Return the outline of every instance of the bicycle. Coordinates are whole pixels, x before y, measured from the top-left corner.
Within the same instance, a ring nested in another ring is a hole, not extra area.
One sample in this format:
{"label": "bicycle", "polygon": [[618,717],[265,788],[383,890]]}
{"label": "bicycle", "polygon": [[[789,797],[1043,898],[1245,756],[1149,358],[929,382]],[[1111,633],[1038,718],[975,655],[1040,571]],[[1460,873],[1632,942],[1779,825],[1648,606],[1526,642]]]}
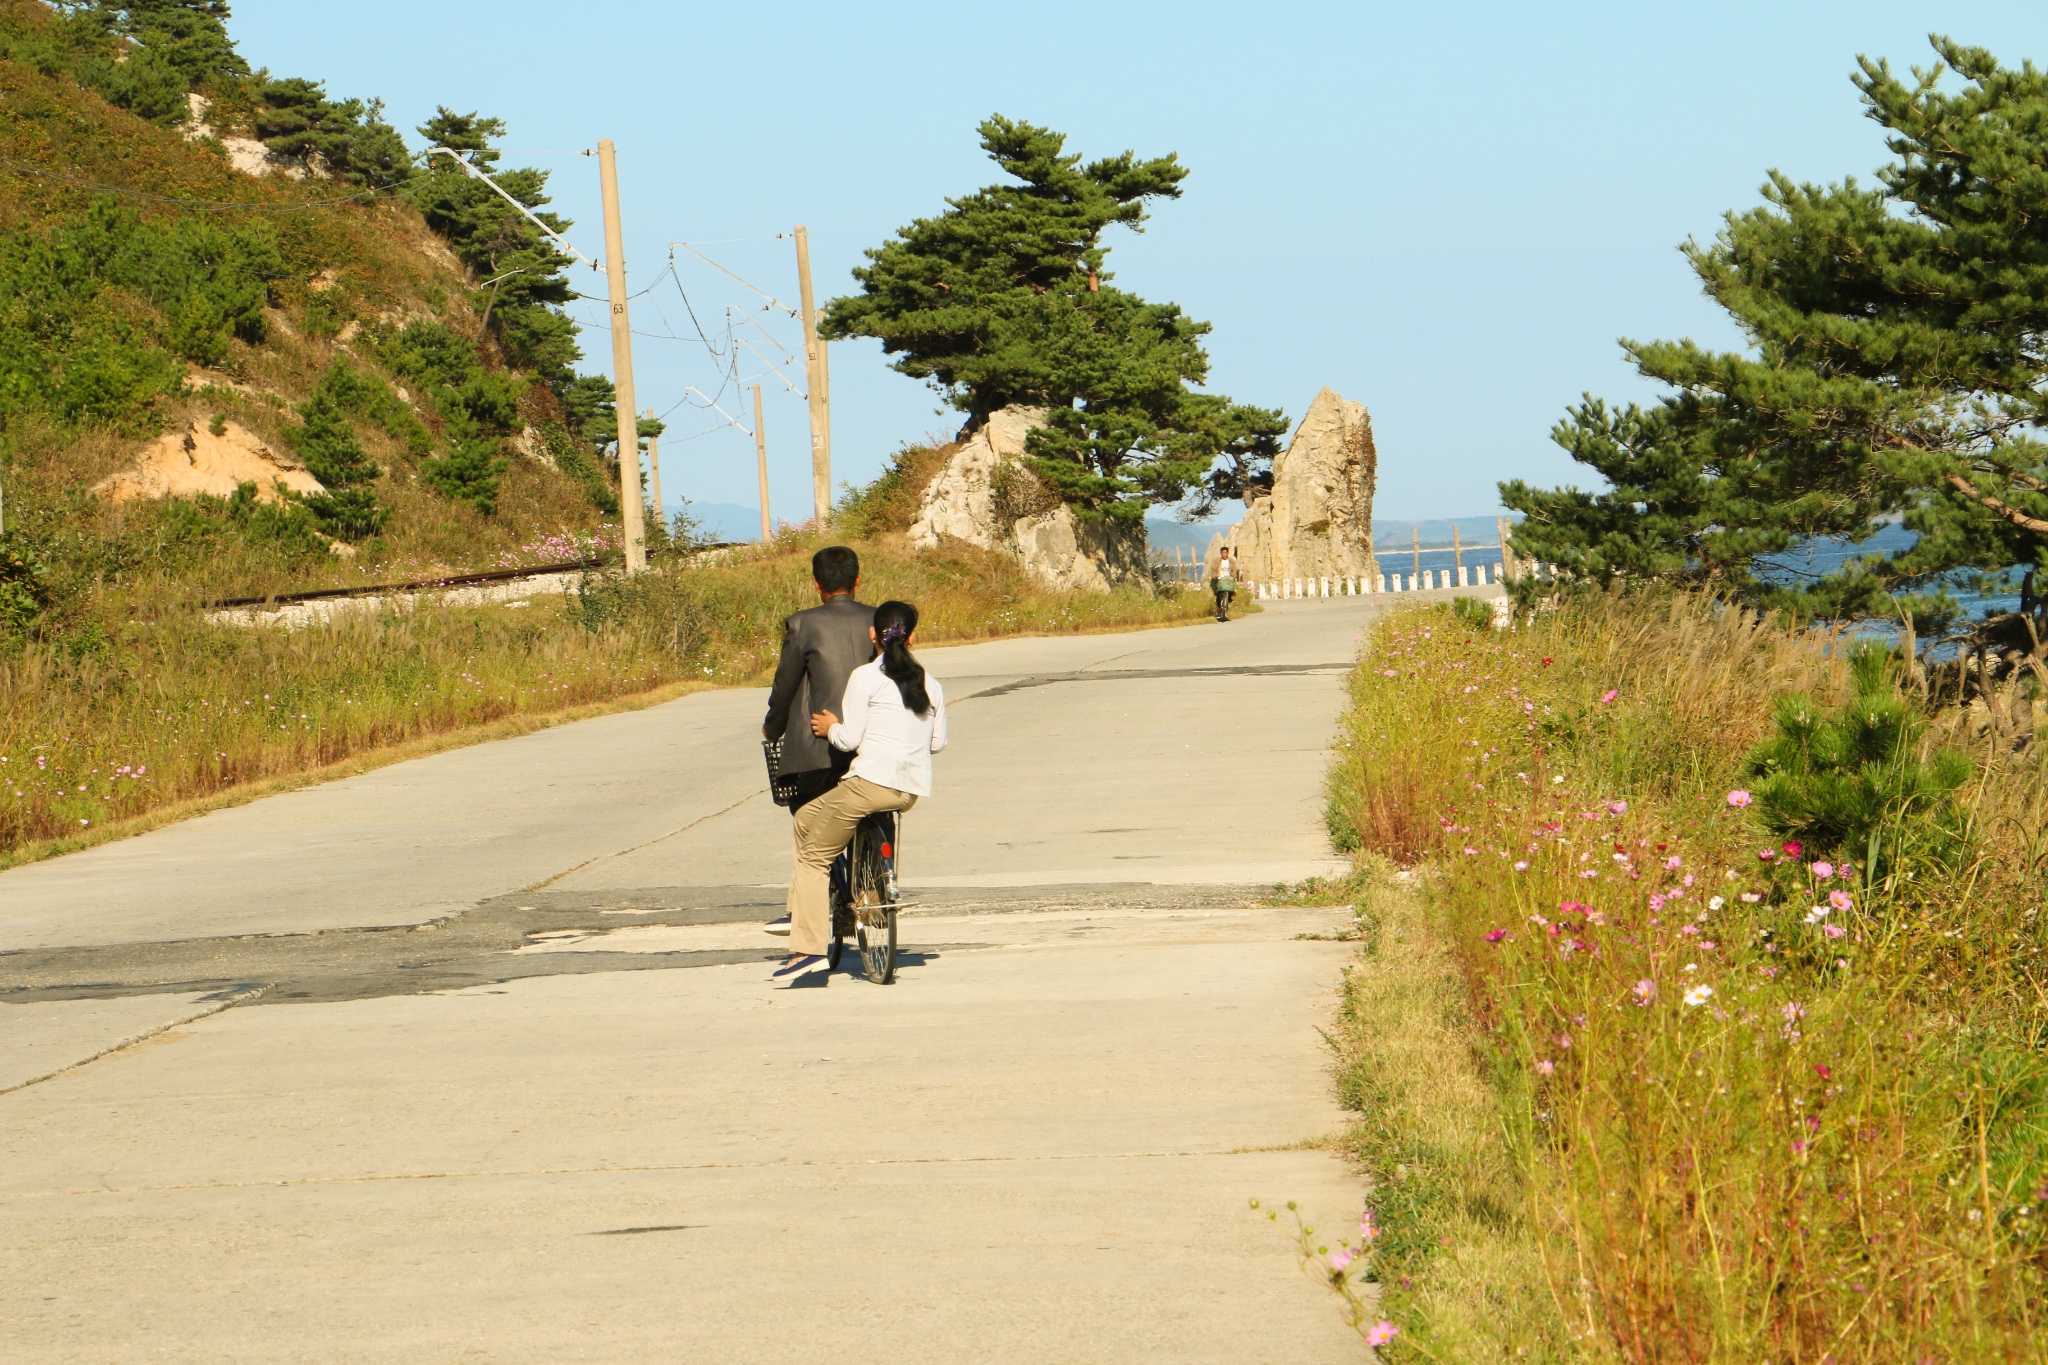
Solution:
{"label": "bicycle", "polygon": [[831,875],[832,941],[828,949],[828,967],[837,969],[847,938],[855,938],[867,978],[877,984],[894,984],[897,961],[897,922],[900,905],[897,876],[900,817],[897,812],[879,812],[862,817],[848,846],[834,862]]}

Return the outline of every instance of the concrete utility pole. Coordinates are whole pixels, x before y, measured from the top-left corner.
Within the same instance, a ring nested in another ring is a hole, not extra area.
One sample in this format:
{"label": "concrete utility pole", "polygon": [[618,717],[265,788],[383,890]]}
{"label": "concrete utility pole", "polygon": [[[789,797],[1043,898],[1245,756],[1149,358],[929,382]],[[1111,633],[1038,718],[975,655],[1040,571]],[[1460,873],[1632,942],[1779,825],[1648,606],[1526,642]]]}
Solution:
{"label": "concrete utility pole", "polygon": [[[648,438],[648,456],[652,505],[656,524],[666,526],[665,511],[662,497],[658,447],[658,435],[651,434]],[[650,408],[644,411],[649,420],[655,417],[654,409]]]}
{"label": "concrete utility pole", "polygon": [[619,204],[614,143],[604,138],[598,145],[605,238],[605,263],[609,289],[611,334],[615,374],[615,403],[621,486],[620,499],[625,541],[625,567],[628,575],[637,574],[646,568],[643,520],[643,493],[638,454],[637,410],[635,406],[627,284]]}
{"label": "concrete utility pole", "polygon": [[772,526],[761,385],[757,383],[753,388],[753,399],[759,487],[762,540],[764,545],[772,539]]}
{"label": "concrete utility pole", "polygon": [[799,225],[795,228],[795,236],[806,366],[813,464],[814,514],[821,527],[829,515],[831,508],[831,469],[829,415],[829,380],[824,342],[818,336],[806,227]]}

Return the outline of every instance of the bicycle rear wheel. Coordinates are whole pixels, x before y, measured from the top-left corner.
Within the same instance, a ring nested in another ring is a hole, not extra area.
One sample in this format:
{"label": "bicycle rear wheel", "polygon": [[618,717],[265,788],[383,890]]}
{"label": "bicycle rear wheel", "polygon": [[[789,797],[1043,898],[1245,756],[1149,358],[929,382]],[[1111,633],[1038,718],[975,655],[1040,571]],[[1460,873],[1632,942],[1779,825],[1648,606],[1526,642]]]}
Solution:
{"label": "bicycle rear wheel", "polygon": [[853,909],[857,924],[857,937],[867,978],[878,985],[894,983],[897,953],[897,915],[893,879],[889,874],[889,860],[883,851],[889,833],[882,817],[868,817],[857,828],[852,845],[851,885]]}

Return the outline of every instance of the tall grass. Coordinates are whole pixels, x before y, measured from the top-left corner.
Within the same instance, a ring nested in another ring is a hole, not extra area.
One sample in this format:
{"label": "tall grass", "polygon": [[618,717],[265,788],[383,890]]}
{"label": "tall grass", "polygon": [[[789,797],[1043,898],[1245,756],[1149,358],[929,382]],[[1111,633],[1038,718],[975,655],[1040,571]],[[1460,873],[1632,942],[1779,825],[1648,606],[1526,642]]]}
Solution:
{"label": "tall grass", "polygon": [[[28,645],[0,655],[0,858],[255,781],[304,772],[389,746],[501,720],[651,693],[691,681],[734,685],[760,681],[774,667],[785,615],[815,601],[808,555],[822,540],[791,536],[709,568],[674,566],[638,579],[595,576],[567,599],[536,598],[526,609],[432,607],[342,616],[325,626],[291,632],[212,625],[194,612],[166,610],[113,627],[82,652]],[[1136,590],[1100,595],[1064,594],[1038,588],[1007,558],[961,546],[917,555],[887,543],[862,543],[865,600],[901,597],[920,605],[920,641],[931,644],[1001,635],[1127,628],[1201,619],[1202,603],[1192,594],[1159,597]],[[119,619],[116,601],[99,615]]]}
{"label": "tall grass", "polygon": [[[1421,921],[1459,976],[1470,1072],[1488,1078],[1512,1197],[1496,1202],[1541,1269],[1549,1307],[1521,1312],[1520,1347],[1530,1353],[1643,1362],[2048,1360],[2038,1329],[2048,1268],[2048,929],[2041,921],[2039,763],[1982,747],[1967,801],[1976,852],[1957,870],[1921,864],[1880,882],[1769,837],[1736,792],[1745,753],[1770,732],[1773,693],[1841,697],[1845,674],[1834,641],[1706,602],[1606,599],[1546,616],[1514,633],[1475,630],[1444,612],[1402,612],[1381,626],[1358,672],[1331,782],[1332,824],[1365,853],[1417,862]],[[1487,1201],[1386,1199],[1382,1217],[1415,1249],[1382,1309],[1405,1329],[1391,1351],[1462,1360],[1460,1328],[1492,1312],[1501,1351],[1516,1341],[1499,1283],[1476,1284],[1440,1239]],[[1358,1038],[1400,992],[1364,999],[1354,983],[1346,1018],[1351,1099],[1372,1113],[1387,1069]],[[1359,1138],[1368,1162],[1400,1144]],[[1969,739],[1966,720],[1927,741]],[[1433,969],[1426,954],[1407,970],[1419,982]]]}

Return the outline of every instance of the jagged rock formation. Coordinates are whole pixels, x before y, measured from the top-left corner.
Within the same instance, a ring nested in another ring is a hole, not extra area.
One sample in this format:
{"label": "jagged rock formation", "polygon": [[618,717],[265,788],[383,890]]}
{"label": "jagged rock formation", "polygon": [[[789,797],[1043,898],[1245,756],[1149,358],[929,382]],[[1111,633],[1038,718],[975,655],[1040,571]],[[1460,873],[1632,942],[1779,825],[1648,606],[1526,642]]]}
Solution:
{"label": "jagged rock formation", "polygon": [[926,488],[918,515],[908,533],[913,546],[932,549],[946,536],[1013,555],[1035,579],[1055,589],[1101,592],[1147,574],[1144,531],[1128,530],[1099,521],[1084,523],[1047,491],[1024,462],[1026,437],[1045,418],[1043,409],[1013,406],[998,411],[960,446]]}
{"label": "jagged rock formation", "polygon": [[326,490],[297,458],[274,450],[248,429],[233,421],[225,421],[219,436],[195,419],[182,431],[166,433],[141,451],[132,465],[102,480],[92,490],[115,501],[203,494],[229,498],[240,483],[255,483],[260,500],[283,501],[277,485],[301,494],[315,494]]}
{"label": "jagged rock formation", "polygon": [[1378,574],[1371,538],[1372,502],[1376,479],[1376,455],[1367,408],[1325,387],[1317,394],[1286,449],[1274,461],[1272,490],[1248,497],[1245,517],[1209,548],[1207,562],[1210,577],[1225,544],[1234,551],[1238,579],[1255,582],[1283,579]]}

